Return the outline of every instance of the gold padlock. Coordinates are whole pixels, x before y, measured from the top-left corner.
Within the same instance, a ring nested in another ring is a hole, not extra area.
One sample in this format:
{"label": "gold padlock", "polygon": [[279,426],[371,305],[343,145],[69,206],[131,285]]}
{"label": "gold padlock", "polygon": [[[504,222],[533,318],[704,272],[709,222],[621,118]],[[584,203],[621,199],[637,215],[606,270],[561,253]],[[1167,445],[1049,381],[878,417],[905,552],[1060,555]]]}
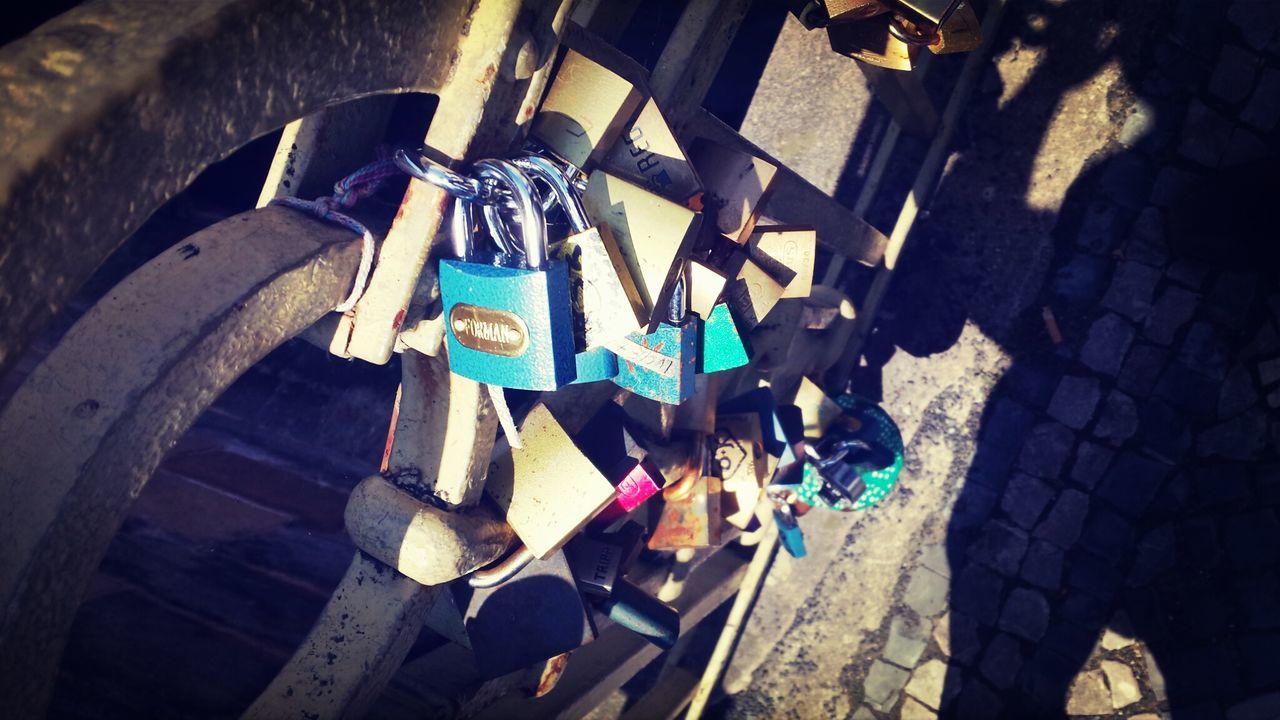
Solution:
{"label": "gold padlock", "polygon": [[778,168],[766,160],[704,138],[700,138],[692,145],[690,157],[702,180],[705,188],[702,199],[702,207],[718,231],[740,245],[745,243],[762,214],[764,205],[772,191]]}
{"label": "gold padlock", "polygon": [[580,168],[589,168],[609,150],[640,108],[645,96],[634,84],[604,66],[573,49],[566,48],[559,67],[532,126],[531,135],[559,156]]}
{"label": "gold padlock", "polygon": [[653,332],[660,322],[667,319],[671,294],[701,223],[701,216],[689,209],[655,194],[636,184],[598,170],[590,174],[582,200],[588,215],[596,224],[607,226],[611,231],[628,270],[635,281],[643,308],[647,332]]}
{"label": "gold padlock", "polygon": [[[788,276],[780,279],[764,267],[760,258],[752,259],[743,253],[736,259],[741,264],[735,278],[726,288],[725,299],[735,317],[745,329],[752,329],[763,320],[783,296],[792,277]],[[777,271],[791,272],[785,268],[773,268]]]}
{"label": "gold padlock", "polygon": [[649,97],[634,121],[622,132],[619,139],[601,162],[602,169],[642,185],[654,192],[683,205],[691,197],[702,191],[702,185],[686,152],[675,136],[654,99]]}
{"label": "gold padlock", "polygon": [[546,406],[539,402],[525,417],[519,428],[523,449],[507,449],[491,464],[485,491],[504,513],[508,523],[528,548],[538,559],[545,559],[558,550],[617,496],[615,489],[603,472],[585,456]]}
{"label": "gold padlock", "polygon": [[891,32],[891,24],[895,19],[893,13],[886,13],[858,22],[840,23],[828,25],[827,30],[832,49],[838,53],[880,67],[896,70],[911,70],[923,44],[906,41]]}
{"label": "gold padlock", "polygon": [[647,546],[653,550],[664,550],[713,546],[720,544],[722,519],[720,515],[721,493],[720,479],[710,476],[699,474],[688,477],[663,491],[663,503]]}
{"label": "gold padlock", "polygon": [[550,186],[558,200],[568,223],[570,233],[561,243],[555,254],[567,263],[571,288],[570,297],[574,305],[575,333],[578,347],[584,350],[602,347],[607,343],[620,339],[637,330],[647,319],[638,289],[612,233],[607,226],[592,226],[580,199],[556,164],[544,157],[529,155],[512,161],[519,167]]}
{"label": "gold padlock", "polygon": [[719,474],[722,489],[723,517],[727,523],[744,530],[750,530],[755,524],[756,508],[763,490],[763,483],[767,469],[767,456],[764,450],[759,414],[743,414],[720,415],[716,421],[715,444],[713,450],[713,469]]}
{"label": "gold padlock", "polygon": [[720,299],[728,282],[727,277],[707,264],[697,260],[689,260],[688,265],[689,270],[687,278],[688,306],[689,310],[697,314],[704,319],[708,317]]}
{"label": "gold padlock", "polygon": [[867,19],[877,15],[889,12],[890,8],[880,0],[825,0],[825,5],[830,23],[855,22]]}
{"label": "gold padlock", "polygon": [[812,287],[816,252],[816,230],[807,227],[776,225],[766,226],[758,225],[752,235],[749,244],[753,256],[758,260],[760,253],[787,268],[795,274],[785,287],[782,298],[808,298]]}

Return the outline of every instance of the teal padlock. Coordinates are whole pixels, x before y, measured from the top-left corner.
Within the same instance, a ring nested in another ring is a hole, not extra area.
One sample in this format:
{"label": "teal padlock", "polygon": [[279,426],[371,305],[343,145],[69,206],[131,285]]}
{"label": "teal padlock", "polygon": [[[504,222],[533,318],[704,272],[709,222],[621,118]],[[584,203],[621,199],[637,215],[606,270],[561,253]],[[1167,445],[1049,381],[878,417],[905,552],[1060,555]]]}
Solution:
{"label": "teal padlock", "polygon": [[619,364],[617,356],[607,348],[600,347],[577,353],[575,358],[577,377],[572,384],[581,384],[614,379],[619,371]]}
{"label": "teal padlock", "polygon": [[667,322],[662,322],[654,332],[647,334],[636,332],[608,346],[618,355],[619,371],[614,383],[636,394],[666,404],[679,404],[694,394],[697,357],[698,325],[700,321],[696,314],[687,311],[684,278],[680,277],[672,294]]}
{"label": "teal padlock", "polygon": [[476,251],[471,231],[470,206],[460,200],[455,203],[455,213],[465,213],[455,223],[454,244],[459,258],[440,261],[439,279],[451,371],[479,382],[507,388],[548,391],[560,388],[577,378],[567,268],[563,261],[548,258],[546,221],[530,179],[514,165],[504,160],[482,160],[473,165],[477,176],[507,190],[517,213],[515,218],[522,232],[523,253],[501,238],[506,231],[496,206],[485,205],[486,222],[495,243],[504,242],[507,252],[491,253]]}
{"label": "teal padlock", "polygon": [[741,367],[750,361],[751,351],[748,339],[742,332],[728,305],[722,302],[716,304],[702,324],[699,341],[697,372],[704,374],[714,373]]}

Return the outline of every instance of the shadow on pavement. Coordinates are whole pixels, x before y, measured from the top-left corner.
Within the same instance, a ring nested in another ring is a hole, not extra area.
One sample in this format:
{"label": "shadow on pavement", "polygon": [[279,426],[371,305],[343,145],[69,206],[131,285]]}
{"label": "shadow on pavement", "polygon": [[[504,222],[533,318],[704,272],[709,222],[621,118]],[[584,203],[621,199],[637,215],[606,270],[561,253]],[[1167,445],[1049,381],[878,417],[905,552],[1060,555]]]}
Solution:
{"label": "shadow on pavement", "polygon": [[[1168,709],[1174,718],[1216,717],[1250,698],[1266,716],[1265,695],[1280,690],[1280,467],[1276,454],[1280,367],[1278,263],[1268,208],[1280,195],[1271,163],[1280,111],[1275,9],[1251,7],[1267,19],[1239,24],[1236,5],[1187,0],[1180,2],[1013,2],[996,43],[998,57],[1013,52],[1037,55],[1029,78],[988,70],[957,134],[957,157],[909,246],[868,358],[883,365],[898,350],[923,357],[955,345],[967,320],[998,342],[1013,359],[984,409],[976,452],[948,525],[946,552],[950,564],[950,664],[942,714],[962,717],[1100,715]],[[1082,168],[1048,138],[1097,135],[1105,134]],[[1074,117],[1061,113],[1064,96],[1099,91],[1100,117]],[[1065,341],[1053,345],[1042,316],[1050,307]],[[1052,178],[1075,176],[1059,210]],[[1141,644],[1110,634],[1099,657],[1092,652],[1108,626]],[[874,395],[880,386],[875,368],[858,385]]]}

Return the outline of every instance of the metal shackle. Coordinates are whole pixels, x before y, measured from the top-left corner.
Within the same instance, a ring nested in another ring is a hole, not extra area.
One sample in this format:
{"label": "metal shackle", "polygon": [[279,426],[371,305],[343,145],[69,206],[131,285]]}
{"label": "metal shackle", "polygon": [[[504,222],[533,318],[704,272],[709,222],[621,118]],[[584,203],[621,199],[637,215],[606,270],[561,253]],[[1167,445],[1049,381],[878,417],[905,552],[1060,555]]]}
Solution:
{"label": "metal shackle", "polygon": [[825,469],[844,459],[851,450],[871,450],[870,445],[863,440],[855,439],[846,439],[838,442],[832,447],[826,457],[819,454],[816,448],[811,445],[806,445],[806,454],[818,469]]}
{"label": "metal shackle", "polygon": [[564,213],[573,233],[584,232],[590,228],[590,221],[581,200],[571,186],[564,170],[553,161],[540,155],[528,155],[512,159],[513,163],[530,175],[540,179],[548,184]]}
{"label": "metal shackle", "polygon": [[533,552],[525,545],[521,545],[507,556],[488,566],[476,570],[468,576],[468,585],[473,588],[484,589],[495,587],[504,583],[509,580],[530,564],[536,558]]}
{"label": "metal shackle", "polygon": [[682,271],[673,289],[668,308],[668,314],[667,319],[669,323],[679,325],[688,315],[686,291],[686,273]]}
{"label": "metal shackle", "polygon": [[455,198],[450,224],[451,239],[455,256],[461,259],[469,259],[474,251],[474,221],[471,202],[460,196]]}
{"label": "metal shackle", "polygon": [[484,193],[480,181],[460,174],[434,162],[419,153],[419,157],[424,163],[413,160],[404,149],[398,149],[393,156],[397,166],[411,176],[435,186],[457,197],[472,201],[480,200]]}
{"label": "metal shackle", "polygon": [[[497,159],[478,160],[473,166],[474,172],[481,180],[492,180],[510,191],[518,212],[514,220],[520,225],[522,234],[521,241],[518,245],[523,251],[530,268],[539,269],[546,266],[548,254],[548,242],[545,218],[532,181],[525,173],[509,161]],[[514,243],[496,205],[485,203],[483,210],[484,216],[491,235],[500,243],[504,240]]]}

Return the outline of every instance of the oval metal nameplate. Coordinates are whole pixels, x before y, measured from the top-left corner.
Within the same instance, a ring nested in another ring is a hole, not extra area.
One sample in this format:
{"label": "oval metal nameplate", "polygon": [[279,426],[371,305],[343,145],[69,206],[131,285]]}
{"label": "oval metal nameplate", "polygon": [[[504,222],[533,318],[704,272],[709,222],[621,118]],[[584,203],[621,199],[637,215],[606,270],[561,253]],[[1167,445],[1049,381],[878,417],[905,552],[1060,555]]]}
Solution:
{"label": "oval metal nameplate", "polygon": [[449,325],[454,336],[461,345],[479,352],[510,357],[521,355],[528,348],[528,330],[524,321],[516,314],[506,311],[459,303],[453,306],[449,315]]}

